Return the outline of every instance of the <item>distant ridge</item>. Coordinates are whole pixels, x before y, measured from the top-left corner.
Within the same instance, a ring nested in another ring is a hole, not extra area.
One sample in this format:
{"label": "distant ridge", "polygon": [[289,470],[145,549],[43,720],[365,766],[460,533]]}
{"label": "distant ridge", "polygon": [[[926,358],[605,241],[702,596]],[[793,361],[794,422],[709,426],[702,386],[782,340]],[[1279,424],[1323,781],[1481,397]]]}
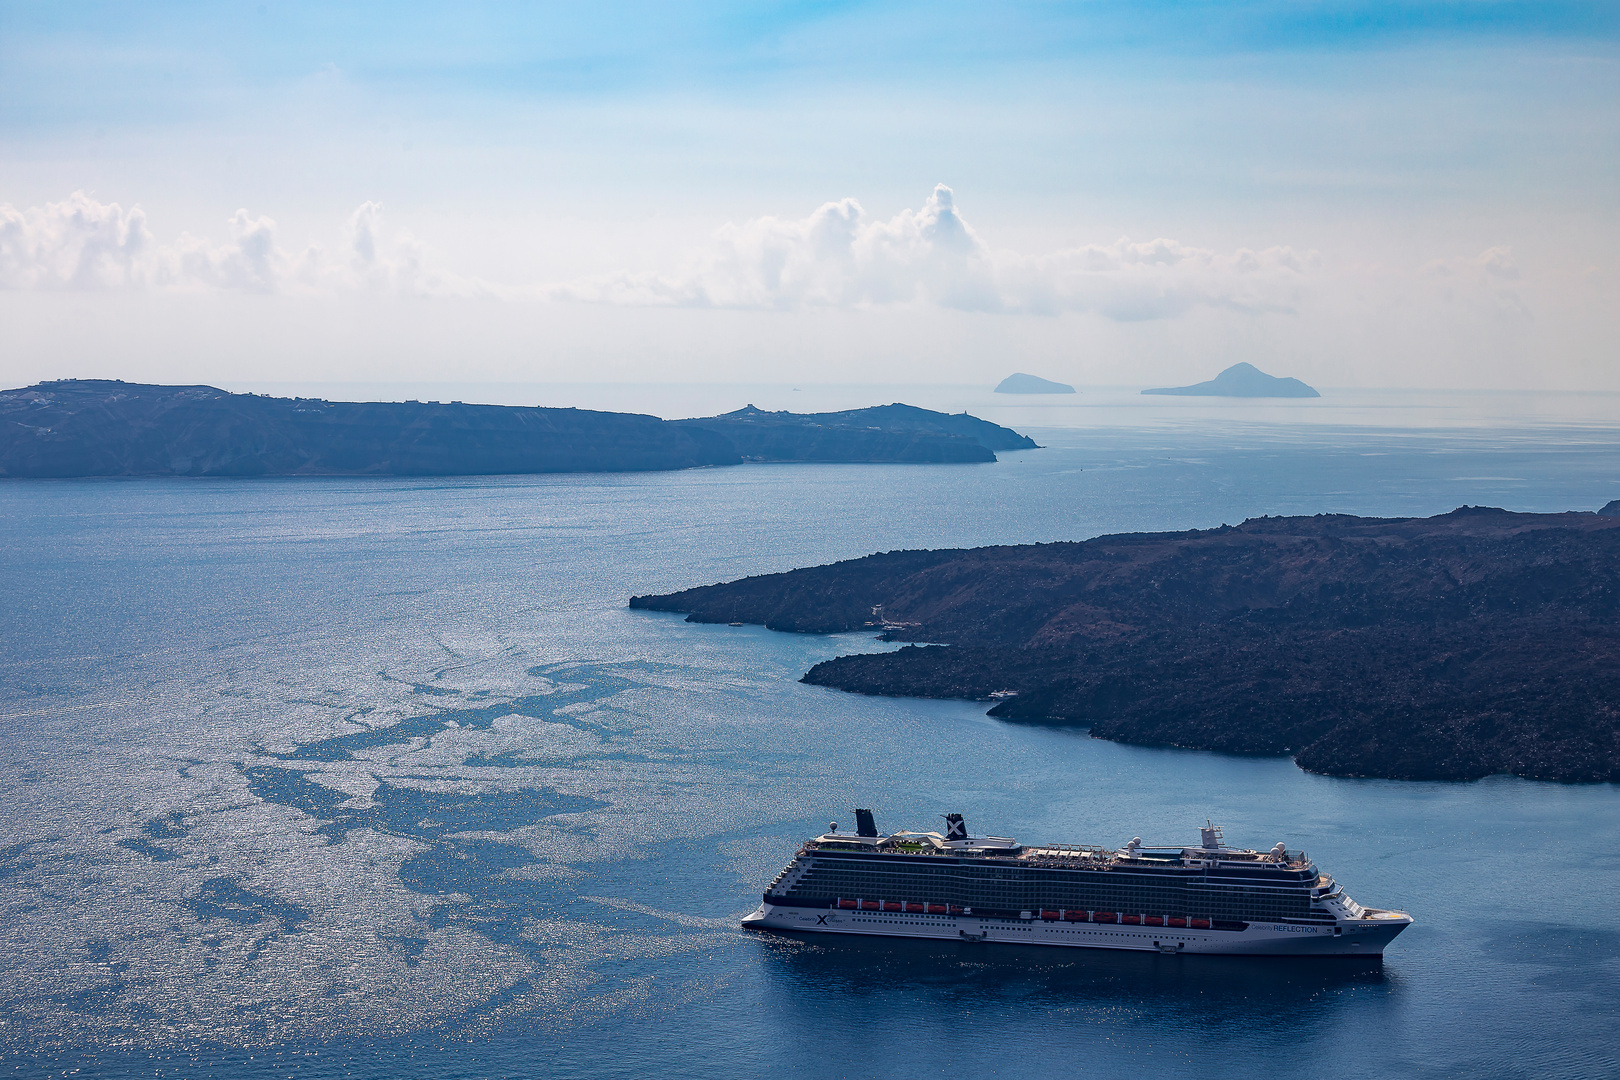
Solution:
{"label": "distant ridge", "polygon": [[1014,373],[996,386],[994,393],[1013,394],[1072,394],[1076,392],[1073,386],[1048,380],[1024,373]]}
{"label": "distant ridge", "polygon": [[[869,460],[950,461],[995,461],[994,451],[1039,448],[1031,438],[968,414],[944,414],[900,403],[832,413],[806,414],[762,410],[752,405],[714,417],[673,422],[724,436],[746,461],[846,461]],[[879,451],[879,443],[890,448]]]}
{"label": "distant ridge", "polygon": [[1211,396],[1254,398],[1317,398],[1321,395],[1313,388],[1299,380],[1289,377],[1275,377],[1265,373],[1246,362],[1240,362],[1220,372],[1214,379],[1201,383],[1180,387],[1147,389],[1142,391],[1144,395]]}
{"label": "distant ridge", "polygon": [[655,416],[574,409],[422,402],[345,402],[235,394],[209,386],[166,386],[106,380],[63,380],[0,392],[0,477],[237,476],[349,475],[436,476],[667,470],[742,464],[746,461],[959,463],[994,462],[996,449],[1035,447],[1033,440],[987,421],[900,405],[814,415],[743,410],[718,417],[670,422]]}

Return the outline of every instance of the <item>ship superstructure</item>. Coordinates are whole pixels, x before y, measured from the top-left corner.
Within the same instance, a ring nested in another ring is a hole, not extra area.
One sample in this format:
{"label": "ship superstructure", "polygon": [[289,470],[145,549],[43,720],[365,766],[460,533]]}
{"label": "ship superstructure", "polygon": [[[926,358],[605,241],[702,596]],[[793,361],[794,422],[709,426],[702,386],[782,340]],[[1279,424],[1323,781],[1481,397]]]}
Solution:
{"label": "ship superstructure", "polygon": [[1005,837],[970,837],[961,814],[946,814],[946,832],[878,833],[871,811],[862,809],[853,835],[836,828],[808,842],[769,886],[758,909],[742,921],[751,928],[1221,954],[1375,956],[1413,920],[1405,912],[1368,908],[1356,903],[1304,853],[1280,843],[1267,852],[1227,847],[1219,825],[1205,824],[1197,846],[1155,847],[1136,837],[1119,849],[1067,844],[1024,845]]}

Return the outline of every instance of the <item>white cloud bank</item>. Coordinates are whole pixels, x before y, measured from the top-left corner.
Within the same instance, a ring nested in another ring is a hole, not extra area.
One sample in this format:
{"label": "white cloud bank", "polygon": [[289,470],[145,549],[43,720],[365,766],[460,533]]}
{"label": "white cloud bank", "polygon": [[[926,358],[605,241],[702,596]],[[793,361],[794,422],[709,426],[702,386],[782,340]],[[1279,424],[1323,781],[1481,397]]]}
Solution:
{"label": "white cloud bank", "polygon": [[[639,307],[783,311],[902,309],[1049,315],[1090,312],[1117,323],[1171,319],[1200,308],[1237,314],[1290,313],[1343,295],[1356,273],[1329,275],[1318,253],[1285,247],[1219,252],[1164,239],[1081,246],[1031,256],[992,248],[962,216],[950,188],[939,184],[920,208],[873,220],[853,197],[827,203],[804,218],[765,217],[723,227],[673,271],[626,272],[541,286],[518,286],[452,274],[437,266],[428,250],[408,234],[384,232],[381,204],[367,201],[350,214],[336,243],[283,248],[271,218],[237,210],[219,241],[182,234],[170,243],[157,241],[141,208],[102,203],[81,191],[60,202],[20,210],[0,203],[0,290],[219,292],[319,295],[370,292],[410,297],[484,297],[512,301]],[[1381,267],[1361,277],[1403,294],[1526,318],[1529,310],[1520,299],[1521,275],[1509,248],[1493,247],[1474,257],[1432,261],[1415,271]]]}
{"label": "white cloud bank", "polygon": [[637,306],[781,310],[823,307],[935,306],[960,310],[1049,314],[1092,311],[1122,322],[1170,317],[1202,305],[1254,312],[1293,310],[1317,256],[1282,248],[1223,254],[1161,239],[1142,244],[1124,240],[1029,257],[991,249],[959,212],[950,188],[939,184],[920,209],[873,221],[853,197],[827,203],[802,220],[767,217],[724,227],[677,272],[630,272],[537,288],[520,288],[463,278],[433,268],[422,245],[406,234],[383,237],[380,204],[365,202],[348,218],[345,241],[331,249],[313,244],[296,253],[279,246],[274,220],[241,209],[228,221],[228,238],[216,242],[183,234],[172,243],[158,243],[141,208],[100,202],[80,191],[63,201],[23,210],[0,203],[0,288],[16,290],[213,289],[258,293],[372,290],[419,296],[479,296]]}
{"label": "white cloud bank", "polygon": [[170,244],[159,243],[148,227],[145,213],[137,206],[126,210],[117,203],[102,203],[81,191],[60,202],[19,210],[10,204],[0,204],[0,290],[40,290],[213,289],[255,293],[308,292],[366,289],[418,295],[457,294],[480,291],[478,285],[425,269],[423,247],[405,233],[388,239],[380,236],[381,205],[364,202],[348,219],[345,243],[334,252],[313,244],[294,254],[278,246],[275,221],[240,208],[227,223],[229,238],[218,242],[183,234]]}
{"label": "white cloud bank", "polygon": [[825,204],[803,220],[768,217],[726,227],[678,273],[621,274],[553,288],[552,296],[602,303],[747,309],[874,306],[894,304],[933,305],[961,310],[1034,313],[1095,312],[1120,322],[1171,317],[1201,305],[1255,312],[1293,310],[1319,257],[1285,248],[1219,253],[1160,238],[1143,244],[1125,239],[1034,256],[992,250],[958,211],[951,188],[941,184],[918,211],[906,210],[887,220],[872,220],[853,197]]}

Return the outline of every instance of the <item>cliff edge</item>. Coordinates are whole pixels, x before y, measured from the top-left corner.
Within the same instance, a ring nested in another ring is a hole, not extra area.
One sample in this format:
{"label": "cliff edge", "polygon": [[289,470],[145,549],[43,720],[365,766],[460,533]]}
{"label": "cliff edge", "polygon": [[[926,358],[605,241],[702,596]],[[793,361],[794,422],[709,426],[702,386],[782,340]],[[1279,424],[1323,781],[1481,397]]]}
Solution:
{"label": "cliff edge", "polygon": [[1289,754],[1307,770],[1343,776],[1463,780],[1499,773],[1559,781],[1620,781],[1620,518],[1589,513],[1538,515],[1468,507],[1428,519],[1375,519],[1335,515],[1261,519],[1208,531],[1110,536],[1082,542],[945,551],[897,552],[629,601],[632,607],[689,613],[690,621],[759,623],[784,631],[839,632],[871,627],[894,640],[943,644],[843,657],[815,666],[804,681],[863,693],[998,700],[990,714],[1014,721],[1087,727],[1094,736],[1127,742],[1259,754]]}

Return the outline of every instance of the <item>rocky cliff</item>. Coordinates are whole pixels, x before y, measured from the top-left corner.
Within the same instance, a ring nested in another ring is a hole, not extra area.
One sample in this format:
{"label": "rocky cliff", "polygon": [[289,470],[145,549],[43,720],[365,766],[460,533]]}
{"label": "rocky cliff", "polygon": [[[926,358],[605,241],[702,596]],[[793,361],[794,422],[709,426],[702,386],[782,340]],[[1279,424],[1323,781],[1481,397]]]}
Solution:
{"label": "rocky cliff", "polygon": [[991,714],[1015,721],[1085,726],[1098,738],[1244,753],[1289,754],[1304,768],[1329,774],[1414,779],[1471,779],[1499,772],[1564,781],[1620,781],[1620,518],[1587,514],[1528,515],[1476,507],[1429,519],[1370,519],[1340,516],[1264,519],[1210,531],[1104,537],[1084,542],[952,551],[899,552],[631,601],[631,607],[690,612],[691,621],[752,622],[783,630],[834,632],[871,627],[896,640],[945,644],[834,659],[811,670],[805,681],[865,693],[1000,700]]}

